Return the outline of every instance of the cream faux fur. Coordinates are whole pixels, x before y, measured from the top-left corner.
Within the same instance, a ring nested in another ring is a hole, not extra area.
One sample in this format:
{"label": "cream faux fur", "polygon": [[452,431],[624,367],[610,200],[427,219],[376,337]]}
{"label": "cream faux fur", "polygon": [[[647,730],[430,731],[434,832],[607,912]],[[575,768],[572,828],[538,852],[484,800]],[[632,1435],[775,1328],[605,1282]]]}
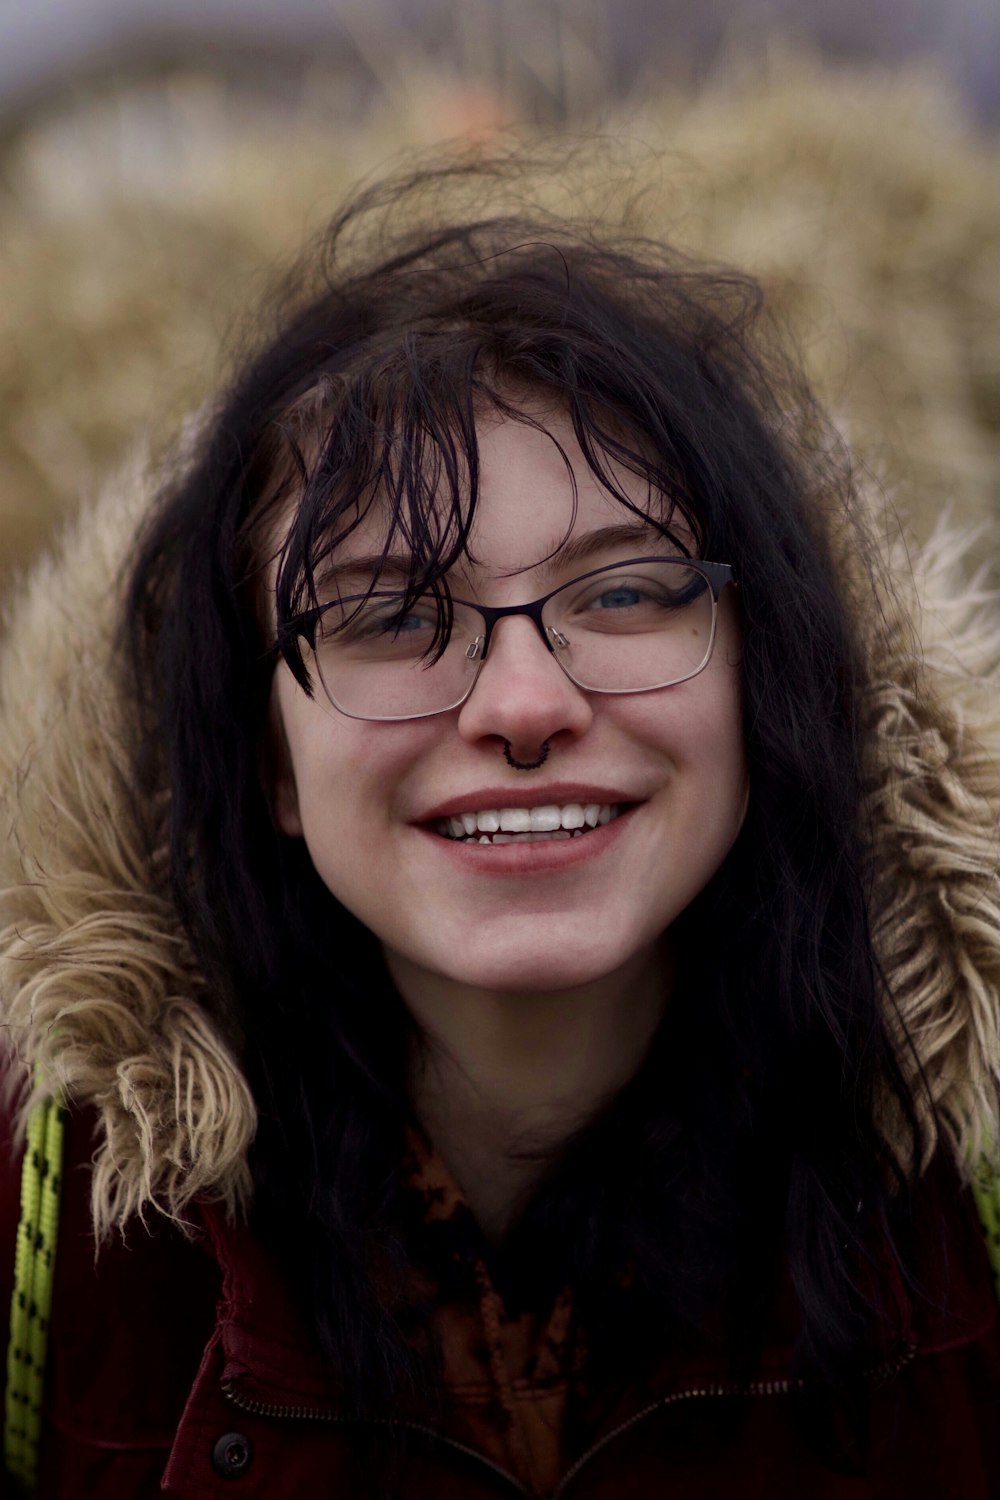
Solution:
{"label": "cream faux fur", "polygon": [[[152,890],[123,802],[122,705],[110,667],[109,642],[131,537],[150,499],[151,481],[138,462],[70,525],[55,552],[37,566],[11,607],[0,669],[0,1015],[36,1097],[53,1091],[97,1105],[102,1128],[95,1150],[94,1219],[99,1233],[152,1206],[181,1220],[193,1196],[212,1193],[235,1212],[246,1205],[250,1187],[246,1153],[256,1124],[253,1102],[236,1060],[199,1003],[204,990],[170,905]],[[883,616],[864,623],[880,668],[868,710],[873,731],[869,794],[875,831],[875,925],[884,965],[918,1055],[900,1047],[906,1071],[923,1070],[950,1146],[964,1172],[998,1131],[997,1083],[1000,1072],[1000,904],[997,881],[1000,614],[979,578],[968,578],[969,539],[943,525],[912,564],[901,541],[888,554],[901,608],[889,596]],[[851,573],[845,541],[845,583]]]}
{"label": "cream faux fur", "polygon": [[[900,1018],[914,1046],[899,1046],[904,1071],[912,1078],[921,1071],[953,1155],[964,1173],[998,1140],[998,1083],[1000,1079],[1000,882],[997,875],[1000,816],[1000,600],[985,587],[988,567],[969,567],[981,530],[956,531],[943,519],[922,551],[911,557],[902,538],[888,549],[888,564],[901,604],[871,628],[882,661],[867,707],[870,734],[869,801],[875,837],[874,933]],[[917,1089],[918,1108],[928,1123],[927,1093]]]}
{"label": "cream faux fur", "polygon": [[16,1053],[35,1081],[30,1100],[60,1089],[67,1099],[91,1101],[99,1110],[102,1132],[96,1147],[92,1203],[98,1233],[153,1205],[179,1219],[196,1195],[214,1194],[234,1212],[245,1205],[250,1189],[246,1153],[255,1128],[255,1106],[237,1063],[198,1002],[202,986],[171,905],[154,893],[123,800],[122,706],[110,669],[109,644],[131,537],[150,497],[150,481],[138,460],[64,531],[58,550],[37,565],[13,608],[0,660],[0,1012]]}

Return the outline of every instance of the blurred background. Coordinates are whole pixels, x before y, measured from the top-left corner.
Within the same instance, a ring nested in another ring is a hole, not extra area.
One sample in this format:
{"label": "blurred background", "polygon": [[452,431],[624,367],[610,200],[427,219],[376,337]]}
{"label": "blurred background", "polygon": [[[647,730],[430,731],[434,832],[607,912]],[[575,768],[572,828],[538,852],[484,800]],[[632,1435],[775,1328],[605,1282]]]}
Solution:
{"label": "blurred background", "polygon": [[633,142],[658,163],[655,223],[678,246],[755,272],[863,462],[922,537],[945,509],[983,527],[980,555],[1000,559],[1000,449],[998,191],[1000,8],[988,0],[618,0],[31,0],[0,0],[0,585],[33,554],[54,525],[138,439],[159,447],[216,382],[246,314],[267,287],[270,274],[334,208],[346,188],[405,149],[454,138],[485,139],[513,124],[526,136],[594,132]]}

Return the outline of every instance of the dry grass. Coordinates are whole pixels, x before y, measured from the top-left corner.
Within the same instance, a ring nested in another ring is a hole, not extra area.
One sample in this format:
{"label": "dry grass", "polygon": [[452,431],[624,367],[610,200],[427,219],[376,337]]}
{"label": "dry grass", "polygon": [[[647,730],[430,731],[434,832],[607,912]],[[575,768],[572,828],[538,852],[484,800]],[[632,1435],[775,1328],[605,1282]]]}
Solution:
{"label": "dry grass", "polygon": [[[424,68],[401,74],[364,112],[331,121],[333,80],[317,76],[295,107],[237,105],[213,80],[187,75],[85,98],[9,141],[0,156],[0,556],[8,567],[37,549],[59,513],[88,491],[138,434],[160,441],[217,381],[226,344],[267,283],[269,269],[321,223],[347,186],[406,146],[493,132],[512,107],[496,89]],[[988,524],[985,546],[1000,554],[996,496],[998,469],[996,142],[977,137],[943,87],[930,74],[833,71],[799,55],[779,54],[745,74],[721,69],[698,91],[636,101],[600,122],[611,136],[637,141],[653,186],[646,205],[655,224],[686,248],[754,270],[792,333],[820,393],[841,417],[863,459],[885,478],[918,535],[926,535],[943,506]]]}

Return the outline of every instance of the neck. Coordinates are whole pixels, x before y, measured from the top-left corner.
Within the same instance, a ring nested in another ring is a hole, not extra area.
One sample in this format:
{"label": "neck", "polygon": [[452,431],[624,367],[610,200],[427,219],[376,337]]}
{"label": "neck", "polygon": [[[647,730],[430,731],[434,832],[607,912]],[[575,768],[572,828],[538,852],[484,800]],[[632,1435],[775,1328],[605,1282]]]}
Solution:
{"label": "neck", "polygon": [[424,1040],[409,1061],[409,1092],[418,1118],[459,1184],[484,1232],[496,1243],[504,1237],[545,1175],[555,1166],[569,1137],[600,1112],[639,1069],[661,1018],[670,974],[659,949],[638,955],[624,968],[587,985],[555,993],[482,991],[414,968],[397,955],[387,954],[387,964],[397,988],[422,1029]]}

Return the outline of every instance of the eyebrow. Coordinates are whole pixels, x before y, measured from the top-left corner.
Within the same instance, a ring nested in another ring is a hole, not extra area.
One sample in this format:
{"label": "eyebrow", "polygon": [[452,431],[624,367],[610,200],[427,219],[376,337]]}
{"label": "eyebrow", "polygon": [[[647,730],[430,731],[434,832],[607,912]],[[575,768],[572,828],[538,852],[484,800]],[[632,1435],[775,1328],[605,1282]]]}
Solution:
{"label": "eyebrow", "polygon": [[[616,524],[594,530],[572,539],[557,548],[552,555],[536,565],[548,574],[565,565],[589,561],[601,553],[616,547],[645,546],[652,541],[670,546],[672,539],[650,525]],[[342,578],[354,575],[367,579],[379,575],[379,580],[408,582],[411,576],[411,560],[405,555],[375,553],[332,563],[316,575],[317,587],[337,586]]]}
{"label": "eyebrow", "polygon": [[566,562],[573,563],[590,560],[593,556],[613,547],[623,546],[644,545],[651,541],[661,544],[669,544],[671,540],[651,524],[623,524],[619,523],[586,533],[567,542],[557,550],[551,559],[547,559],[544,565],[549,571]]}
{"label": "eyebrow", "polygon": [[410,559],[406,555],[374,553],[327,564],[317,571],[315,577],[318,586],[336,583],[341,577],[356,574],[366,577],[388,575],[393,578],[409,579],[411,569]]}

